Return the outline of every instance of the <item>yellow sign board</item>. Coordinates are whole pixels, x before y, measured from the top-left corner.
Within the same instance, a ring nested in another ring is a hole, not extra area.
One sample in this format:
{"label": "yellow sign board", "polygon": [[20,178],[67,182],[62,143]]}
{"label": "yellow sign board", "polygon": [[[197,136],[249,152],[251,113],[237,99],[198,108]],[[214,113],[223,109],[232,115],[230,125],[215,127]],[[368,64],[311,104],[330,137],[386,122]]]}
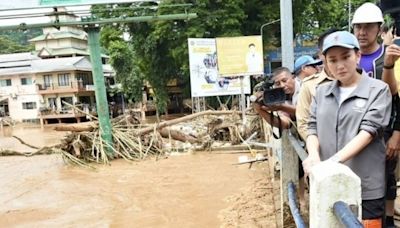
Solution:
{"label": "yellow sign board", "polygon": [[264,72],[262,39],[261,36],[244,36],[240,37],[230,37],[216,38],[216,43],[218,63],[218,67],[219,75],[223,77],[239,76],[250,75],[260,75]]}

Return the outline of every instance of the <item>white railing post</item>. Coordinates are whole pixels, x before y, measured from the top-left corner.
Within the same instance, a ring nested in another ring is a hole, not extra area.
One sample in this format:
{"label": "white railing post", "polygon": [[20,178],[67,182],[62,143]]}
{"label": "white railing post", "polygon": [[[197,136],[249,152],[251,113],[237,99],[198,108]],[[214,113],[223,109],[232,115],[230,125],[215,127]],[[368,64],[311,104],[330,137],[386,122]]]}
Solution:
{"label": "white railing post", "polygon": [[342,164],[330,161],[324,161],[314,166],[311,171],[310,176],[310,228],[314,228],[323,227],[327,228],[332,227],[344,227],[335,216],[333,212],[333,206],[335,202],[342,201],[356,208],[356,215],[361,222],[361,180],[350,168]]}

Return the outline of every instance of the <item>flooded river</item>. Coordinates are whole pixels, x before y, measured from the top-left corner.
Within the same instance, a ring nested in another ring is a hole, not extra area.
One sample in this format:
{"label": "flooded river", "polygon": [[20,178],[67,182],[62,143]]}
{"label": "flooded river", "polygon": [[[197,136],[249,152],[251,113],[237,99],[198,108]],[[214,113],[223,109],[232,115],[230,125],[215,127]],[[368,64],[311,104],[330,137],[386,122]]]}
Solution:
{"label": "flooded river", "polygon": [[[246,165],[232,165],[238,161],[239,154],[213,154],[206,152],[173,156],[158,160],[152,159],[136,163],[129,163],[123,160],[114,161],[108,166],[99,165],[95,171],[66,165],[58,155],[41,155],[30,157],[14,156],[0,157],[0,227],[275,227],[275,210],[267,163],[254,164],[251,169]],[[54,132],[49,128],[42,130],[38,128],[16,128],[3,131],[0,137],[0,149],[31,150],[9,136],[15,135],[27,142],[38,147],[57,144],[65,133]]]}

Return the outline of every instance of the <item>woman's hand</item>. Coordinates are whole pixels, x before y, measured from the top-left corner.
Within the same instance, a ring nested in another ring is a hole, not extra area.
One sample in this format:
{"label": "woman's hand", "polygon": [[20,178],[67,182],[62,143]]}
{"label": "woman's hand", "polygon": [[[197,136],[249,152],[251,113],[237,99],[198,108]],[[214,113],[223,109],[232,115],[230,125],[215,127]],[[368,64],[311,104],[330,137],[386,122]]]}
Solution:
{"label": "woman's hand", "polygon": [[319,157],[320,156],[316,156],[310,155],[302,162],[304,171],[307,176],[308,176],[311,171],[311,168],[315,165],[321,162],[321,161]]}

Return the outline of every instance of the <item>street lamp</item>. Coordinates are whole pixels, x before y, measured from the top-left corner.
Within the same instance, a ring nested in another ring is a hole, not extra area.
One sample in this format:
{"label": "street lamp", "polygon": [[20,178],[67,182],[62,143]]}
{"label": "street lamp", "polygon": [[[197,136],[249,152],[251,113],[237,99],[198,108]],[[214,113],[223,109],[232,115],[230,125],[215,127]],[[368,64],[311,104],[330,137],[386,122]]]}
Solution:
{"label": "street lamp", "polygon": [[260,34],[262,38],[263,36],[263,28],[266,26],[277,22],[281,20],[279,19],[263,24],[260,29]]}
{"label": "street lamp", "polygon": [[[277,22],[281,20],[279,19],[275,20],[274,20],[270,22],[263,24],[262,25],[260,29],[260,33],[262,41],[263,41],[263,28],[266,26]],[[262,51],[264,52],[264,44],[262,44]],[[270,63],[269,68],[271,71],[271,65]],[[264,57],[263,58],[264,64],[265,62]],[[263,52],[263,56],[266,56],[265,55]]]}

